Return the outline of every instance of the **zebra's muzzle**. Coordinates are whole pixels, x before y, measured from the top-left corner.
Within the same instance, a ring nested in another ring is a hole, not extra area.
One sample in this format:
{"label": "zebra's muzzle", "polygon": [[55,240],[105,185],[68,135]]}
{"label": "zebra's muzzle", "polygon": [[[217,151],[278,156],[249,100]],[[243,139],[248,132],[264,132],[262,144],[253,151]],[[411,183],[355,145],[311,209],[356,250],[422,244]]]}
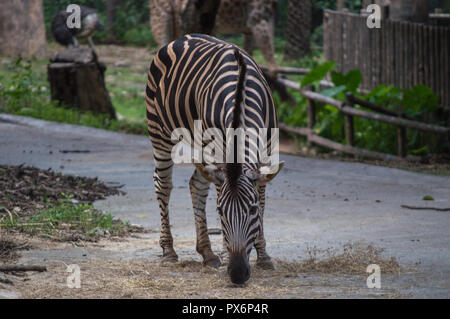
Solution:
{"label": "zebra's muzzle", "polygon": [[231,282],[235,284],[243,284],[250,279],[250,266],[248,262],[246,257],[240,254],[238,255],[232,255],[229,262],[228,269],[228,273],[230,277]]}

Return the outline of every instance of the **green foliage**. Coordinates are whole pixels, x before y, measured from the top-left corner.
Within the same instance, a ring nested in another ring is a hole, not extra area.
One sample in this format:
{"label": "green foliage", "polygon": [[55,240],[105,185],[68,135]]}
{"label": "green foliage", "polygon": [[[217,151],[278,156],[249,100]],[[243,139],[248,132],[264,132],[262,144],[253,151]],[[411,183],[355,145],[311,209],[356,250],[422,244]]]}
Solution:
{"label": "green foliage", "polygon": [[26,223],[27,227],[48,233],[51,233],[59,228],[70,227],[71,230],[75,230],[83,233],[89,236],[95,236],[98,230],[103,231],[107,231],[111,233],[121,233],[124,223],[114,220],[112,215],[101,212],[95,209],[92,204],[72,202],[74,196],[63,193],[64,198],[59,200],[57,204],[49,205],[39,213],[34,215],[30,216]]}
{"label": "green foliage", "polygon": [[[335,63],[330,61],[324,63],[313,69],[302,78],[301,87],[312,84],[319,88],[318,84],[330,71],[332,83],[336,86],[320,90],[320,94],[345,102],[347,91],[360,98],[365,99],[389,109],[402,112],[415,119],[422,120],[424,115],[437,110],[439,106],[437,97],[429,87],[421,85],[416,86],[409,90],[397,88],[386,85],[380,85],[366,95],[359,94],[358,90],[362,77],[360,70],[351,70],[345,74],[334,71]],[[395,126],[355,116],[354,121],[356,146],[376,151],[395,154],[397,150],[397,131]],[[343,131],[344,119],[337,109],[330,105],[316,103],[317,107],[316,112],[316,124],[314,129],[317,134],[341,143],[345,143],[345,136]],[[277,96],[279,120],[290,125],[303,127],[307,126],[307,101],[296,91],[291,92],[295,97],[295,104],[280,103]],[[408,148],[410,154],[421,155],[432,151],[425,138],[418,132],[414,130],[408,130]]]}
{"label": "green foliage", "polygon": [[405,107],[405,111],[406,115],[412,116],[421,115],[424,111],[429,112],[435,111],[439,106],[439,102],[438,96],[434,94],[432,90],[428,87],[424,85],[416,85],[410,90],[403,90],[403,97],[401,103]]}
{"label": "green foliage", "polygon": [[318,66],[312,70],[307,74],[304,76],[301,82],[301,87],[304,87],[311,84],[315,84],[317,86],[320,81],[321,80],[335,67],[336,63],[332,61],[328,61]]}
{"label": "green foliage", "polygon": [[[422,85],[418,85],[409,90],[397,88],[390,85],[380,85],[367,94],[364,98],[376,104],[381,105],[391,110],[402,112],[409,117],[418,120],[425,120],[425,115],[437,110],[439,106],[438,102],[438,98],[429,87]],[[355,121],[355,130],[360,131],[359,138],[365,142],[371,149],[379,151],[388,150],[392,153],[395,152],[397,139],[396,134],[395,127],[387,124],[359,118]],[[423,155],[433,151],[428,144],[429,136],[427,137],[426,133],[420,133],[415,130],[408,130],[407,132],[409,153],[415,155]],[[436,146],[431,147],[436,149]]]}
{"label": "green foliage", "polygon": [[25,108],[29,108],[41,103],[50,104],[46,100],[46,96],[47,86],[40,86],[32,71],[32,61],[24,61],[19,57],[14,63],[8,66],[8,71],[6,74],[0,73],[0,110],[9,113],[18,111]]}
{"label": "green foliage", "polygon": [[436,111],[439,107],[438,96],[434,94],[430,88],[424,85],[415,85],[412,89],[408,90],[397,88],[390,85],[379,85],[364,97],[374,103],[383,105],[389,109],[404,112],[408,117],[418,118],[424,113]]}
{"label": "green foliage", "polygon": [[300,126],[305,127],[307,124],[307,118],[306,99],[302,95],[298,94],[294,90],[290,90],[290,95],[294,98],[296,107],[288,103],[281,102],[279,96],[277,92],[274,93],[274,101],[277,106],[278,117],[280,121],[290,125]]}
{"label": "green foliage", "polygon": [[124,43],[140,46],[145,46],[156,47],[157,45],[150,28],[148,24],[142,24],[128,30],[119,37],[120,40],[126,42]]}
{"label": "green foliage", "polygon": [[355,13],[359,13],[362,8],[362,0],[345,0],[345,7],[351,12]]}
{"label": "green foliage", "polygon": [[347,74],[343,74],[338,72],[332,72],[331,74],[331,78],[334,85],[338,87],[342,86],[344,87],[346,92],[350,92],[356,94],[362,79],[362,75],[360,71],[357,69],[352,69],[354,70],[350,70]]}

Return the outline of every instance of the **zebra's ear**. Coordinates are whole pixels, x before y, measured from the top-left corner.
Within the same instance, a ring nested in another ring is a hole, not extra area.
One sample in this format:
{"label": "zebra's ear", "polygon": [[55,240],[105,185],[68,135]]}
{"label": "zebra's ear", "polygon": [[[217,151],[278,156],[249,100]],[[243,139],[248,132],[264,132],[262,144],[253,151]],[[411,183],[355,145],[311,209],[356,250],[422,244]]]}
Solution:
{"label": "zebra's ear", "polygon": [[224,180],[224,174],[223,170],[212,165],[206,166],[202,164],[198,163],[194,164],[196,168],[202,175],[205,178],[216,185],[220,185],[223,184]]}
{"label": "zebra's ear", "polygon": [[262,166],[259,170],[259,174],[258,183],[260,184],[264,184],[270,181],[277,176],[277,175],[281,170],[283,167],[285,162],[281,160],[281,162],[274,164],[270,166]]}

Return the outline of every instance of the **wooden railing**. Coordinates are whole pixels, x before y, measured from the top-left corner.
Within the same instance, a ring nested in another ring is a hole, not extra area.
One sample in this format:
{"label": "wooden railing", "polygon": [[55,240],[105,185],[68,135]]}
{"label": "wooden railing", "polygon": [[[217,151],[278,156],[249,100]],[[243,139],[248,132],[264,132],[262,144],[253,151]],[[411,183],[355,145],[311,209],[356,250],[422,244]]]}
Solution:
{"label": "wooden railing", "polygon": [[[370,102],[358,98],[349,93],[346,98],[345,102],[324,96],[314,91],[313,87],[301,88],[299,83],[278,76],[276,80],[278,84],[282,85],[287,88],[299,91],[307,100],[308,118],[307,127],[295,127],[287,125],[283,123],[279,123],[279,129],[307,137],[308,144],[315,144],[344,153],[356,156],[384,160],[418,160],[417,156],[407,155],[407,129],[411,129],[443,135],[450,140],[450,128],[421,122],[411,119],[402,113],[396,112]],[[397,127],[397,136],[398,152],[397,156],[389,154],[366,150],[355,146],[354,117],[358,117],[390,124]],[[334,107],[345,116],[344,132],[345,130],[346,145],[321,137],[315,134],[314,129],[316,122],[316,111],[317,107],[316,103],[323,103]],[[355,104],[372,111],[370,112],[355,107]],[[281,68],[277,71],[281,74],[283,70]],[[291,75],[293,71],[291,67],[289,71]]]}

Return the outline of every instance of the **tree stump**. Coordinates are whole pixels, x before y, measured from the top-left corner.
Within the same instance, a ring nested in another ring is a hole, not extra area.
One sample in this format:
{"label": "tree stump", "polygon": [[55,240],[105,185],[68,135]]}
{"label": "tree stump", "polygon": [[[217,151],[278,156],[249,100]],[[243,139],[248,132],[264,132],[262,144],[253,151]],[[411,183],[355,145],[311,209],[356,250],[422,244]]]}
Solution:
{"label": "tree stump", "polygon": [[52,101],[57,101],[66,107],[75,108],[85,111],[89,111],[95,114],[104,114],[115,120],[116,115],[107,90],[105,86],[104,78],[105,66],[97,61],[97,57],[94,51],[90,49],[80,48],[72,48],[64,51],[58,52],[53,55],[48,66],[48,79],[50,83]]}

